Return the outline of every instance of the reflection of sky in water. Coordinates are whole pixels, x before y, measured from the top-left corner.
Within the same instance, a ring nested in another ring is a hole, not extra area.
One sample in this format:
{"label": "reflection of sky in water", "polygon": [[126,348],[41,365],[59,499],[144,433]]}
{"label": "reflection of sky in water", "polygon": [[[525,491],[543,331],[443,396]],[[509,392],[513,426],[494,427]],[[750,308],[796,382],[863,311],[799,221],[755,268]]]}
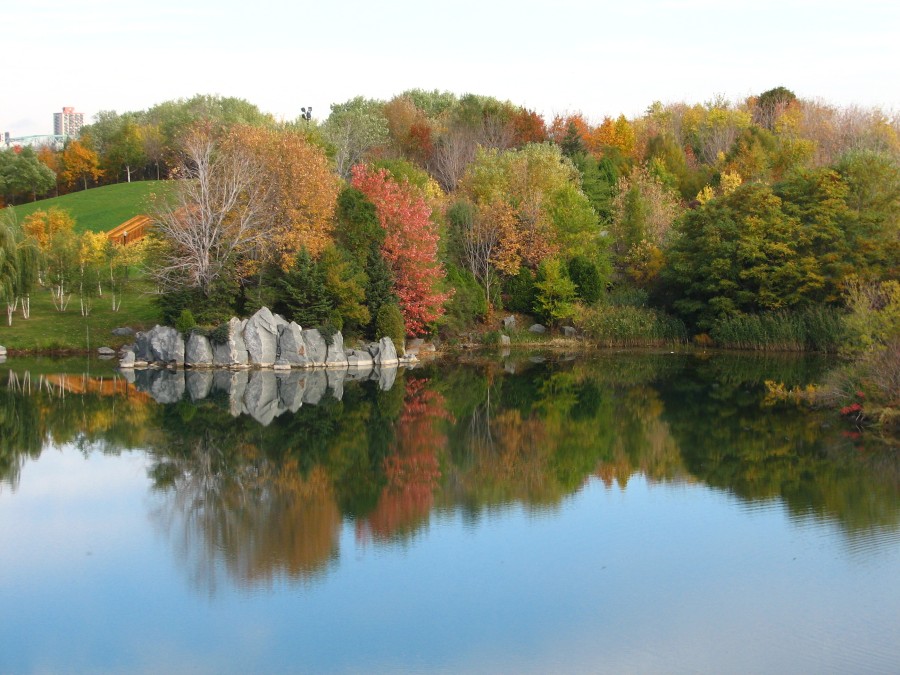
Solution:
{"label": "reflection of sky in water", "polygon": [[891,672],[900,662],[900,647],[894,639],[900,605],[900,551],[895,534],[860,554],[834,523],[810,520],[796,523],[776,500],[757,503],[753,509],[722,492],[687,484],[651,484],[635,476],[624,491],[593,481],[554,509],[535,511],[518,506],[495,509],[474,521],[453,510],[434,515],[412,540],[390,544],[359,540],[352,522],[341,526],[338,563],[311,581],[295,583],[281,579],[247,589],[221,582],[213,595],[197,592],[167,537],[151,524],[149,515],[163,497],[149,493],[145,459],[138,452],[112,457],[46,450],[39,460],[25,464],[18,490],[0,491],[0,672],[510,672]]}

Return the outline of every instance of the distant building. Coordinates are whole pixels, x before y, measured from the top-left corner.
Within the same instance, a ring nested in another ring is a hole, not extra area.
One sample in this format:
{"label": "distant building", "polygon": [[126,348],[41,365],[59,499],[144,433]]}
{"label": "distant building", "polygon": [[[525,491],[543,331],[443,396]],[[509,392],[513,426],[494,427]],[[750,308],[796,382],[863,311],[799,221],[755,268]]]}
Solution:
{"label": "distant building", "polygon": [[38,148],[43,146],[47,146],[55,150],[60,150],[64,148],[67,136],[61,135],[35,135],[16,137],[11,137],[9,132],[5,132],[0,143],[0,149],[12,149],[17,151],[23,147],[29,147]]}
{"label": "distant building", "polygon": [[84,113],[76,112],[73,107],[64,107],[61,113],[54,113],[54,135],[60,135],[73,138],[78,138],[83,124]]}

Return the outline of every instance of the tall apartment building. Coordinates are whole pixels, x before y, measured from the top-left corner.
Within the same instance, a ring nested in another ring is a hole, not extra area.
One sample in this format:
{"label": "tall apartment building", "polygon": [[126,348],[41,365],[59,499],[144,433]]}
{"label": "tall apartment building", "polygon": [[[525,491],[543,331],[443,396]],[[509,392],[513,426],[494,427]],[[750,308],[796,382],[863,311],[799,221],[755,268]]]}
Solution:
{"label": "tall apartment building", "polygon": [[74,107],[64,107],[61,113],[54,113],[54,134],[77,138],[83,125],[83,113],[75,112]]}

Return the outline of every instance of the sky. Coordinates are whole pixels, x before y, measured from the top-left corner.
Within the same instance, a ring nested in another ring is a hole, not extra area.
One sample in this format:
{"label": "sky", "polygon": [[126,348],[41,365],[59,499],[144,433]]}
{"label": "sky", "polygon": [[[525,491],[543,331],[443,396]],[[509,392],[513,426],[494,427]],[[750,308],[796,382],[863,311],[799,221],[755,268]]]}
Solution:
{"label": "sky", "polygon": [[557,113],[580,112],[597,124],[607,115],[639,116],[653,101],[703,103],[721,95],[733,101],[782,85],[801,97],[843,106],[878,107],[887,112],[900,112],[900,2],[869,0],[574,0],[534,1],[458,0],[436,3],[425,0],[215,0],[0,0],[0,45],[5,85],[0,90],[0,129],[14,136],[52,133],[52,114],[68,105],[85,114],[85,123],[101,110],[132,111],[200,93],[243,98],[281,119],[296,120],[303,106],[312,106],[315,119],[327,118],[330,105],[358,96],[386,99],[411,88],[489,95],[528,107],[550,119]]}

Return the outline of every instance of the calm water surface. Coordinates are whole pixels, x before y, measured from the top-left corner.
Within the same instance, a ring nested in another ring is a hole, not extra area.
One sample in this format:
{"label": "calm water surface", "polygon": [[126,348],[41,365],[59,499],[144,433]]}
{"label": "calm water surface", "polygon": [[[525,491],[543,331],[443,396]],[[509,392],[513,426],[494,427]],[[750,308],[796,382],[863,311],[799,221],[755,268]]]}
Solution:
{"label": "calm water surface", "polygon": [[900,673],[900,463],[897,448],[886,448],[825,414],[765,400],[765,379],[802,385],[822,378],[827,365],[819,361],[757,357],[606,354],[575,362],[552,356],[471,366],[443,364],[355,379],[321,373],[141,373],[131,383],[110,371],[58,375],[73,364],[6,363],[0,379],[0,673],[357,673]]}

